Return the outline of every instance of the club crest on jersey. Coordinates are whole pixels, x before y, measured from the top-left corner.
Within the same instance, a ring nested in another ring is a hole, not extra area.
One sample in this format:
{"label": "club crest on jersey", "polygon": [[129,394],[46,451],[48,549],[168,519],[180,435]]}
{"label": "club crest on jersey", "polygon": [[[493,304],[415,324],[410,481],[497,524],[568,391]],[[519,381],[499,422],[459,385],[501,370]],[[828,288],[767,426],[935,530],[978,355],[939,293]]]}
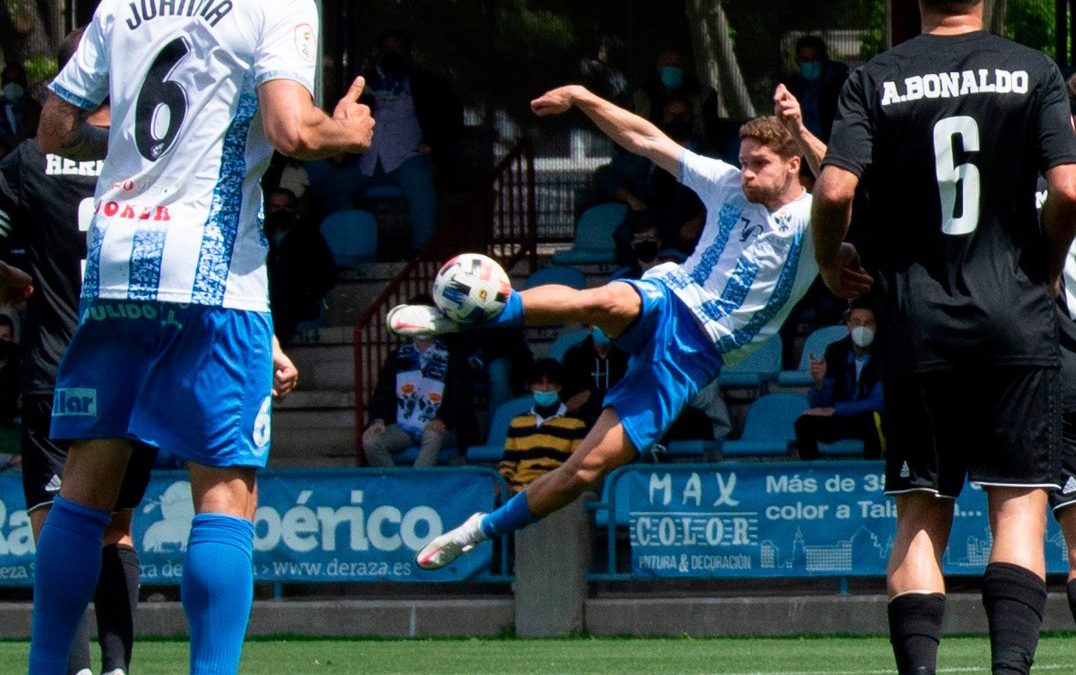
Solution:
{"label": "club crest on jersey", "polygon": [[295,34],[295,44],[297,51],[302,59],[308,63],[314,64],[316,56],[316,36],[313,28],[309,25],[304,23],[296,27]]}
{"label": "club crest on jersey", "polygon": [[59,388],[55,391],[52,415],[55,417],[97,417],[97,393],[95,389],[89,388]]}

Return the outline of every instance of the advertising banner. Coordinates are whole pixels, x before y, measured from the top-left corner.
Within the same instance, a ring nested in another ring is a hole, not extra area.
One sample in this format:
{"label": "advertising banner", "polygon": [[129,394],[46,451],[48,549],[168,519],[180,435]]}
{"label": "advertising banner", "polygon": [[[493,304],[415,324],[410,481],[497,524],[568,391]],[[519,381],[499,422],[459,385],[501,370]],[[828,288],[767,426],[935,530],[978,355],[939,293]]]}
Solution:
{"label": "advertising banner", "polygon": [[[493,471],[478,469],[448,469],[385,471],[337,469],[333,470],[268,470],[259,473],[259,506],[255,516],[254,569],[257,582],[438,582],[467,580],[490,572],[492,546],[486,543],[446,568],[433,572],[420,570],[414,562],[415,553],[432,538],[457,525],[476,511],[492,511],[499,478]],[[187,472],[156,472],[141,506],[134,512],[133,536],[141,558],[143,584],[179,584],[194,509]],[[18,473],[0,474],[0,585],[32,585],[34,548]]]}
{"label": "advertising banner", "polygon": [[[805,463],[725,463],[713,465],[656,465],[633,467],[618,476],[629,484],[614,489],[617,494],[628,495],[633,576],[641,578],[884,576],[895,530],[896,506],[884,493],[883,462],[850,461]],[[980,575],[987,564],[991,542],[984,491],[967,485],[956,503],[952,535],[944,561],[946,573]],[[1049,517],[1046,546],[1048,572],[1067,573],[1065,542],[1053,518]]]}

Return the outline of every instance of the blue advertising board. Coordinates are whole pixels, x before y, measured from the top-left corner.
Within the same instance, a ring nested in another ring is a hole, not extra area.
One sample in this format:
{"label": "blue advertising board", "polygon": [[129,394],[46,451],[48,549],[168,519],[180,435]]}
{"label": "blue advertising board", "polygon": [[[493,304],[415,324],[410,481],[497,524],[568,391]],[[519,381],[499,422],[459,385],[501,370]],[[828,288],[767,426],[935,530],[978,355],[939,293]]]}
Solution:
{"label": "blue advertising board", "polygon": [[[785,577],[884,575],[895,531],[896,504],[884,495],[883,462],[852,461],[802,463],[725,463],[713,465],[654,465],[626,468],[616,480],[629,482],[618,494],[628,494],[633,576],[640,578]],[[943,563],[948,574],[981,575],[988,560],[991,541],[984,491],[967,485],[956,503],[953,531]],[[1067,573],[1065,542],[1054,520],[1050,517],[1046,540],[1047,567],[1050,573]]]}
{"label": "blue advertising board", "polygon": [[[270,470],[259,473],[259,504],[255,519],[254,577],[261,582],[441,582],[473,579],[490,573],[492,546],[487,542],[449,566],[434,572],[420,570],[414,562],[415,553],[432,538],[458,524],[477,511],[491,511],[501,478],[489,469],[445,469],[384,471],[370,470]],[[142,504],[133,514],[133,535],[142,563],[143,584],[179,584],[193,511],[189,479],[185,472],[156,472]],[[0,474],[0,585],[31,585],[34,548],[18,473]]]}

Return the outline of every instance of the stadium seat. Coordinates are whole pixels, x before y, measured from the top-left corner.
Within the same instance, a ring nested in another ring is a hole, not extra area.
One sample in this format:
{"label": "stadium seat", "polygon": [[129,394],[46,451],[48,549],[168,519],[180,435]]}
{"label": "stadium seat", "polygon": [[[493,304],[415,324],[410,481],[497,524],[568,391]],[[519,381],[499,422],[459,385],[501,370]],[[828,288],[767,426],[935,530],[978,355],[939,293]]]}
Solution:
{"label": "stadium seat", "polygon": [[845,439],[831,443],[825,443],[819,442],[819,451],[823,457],[833,456],[838,457],[862,457],[864,452],[864,445],[863,441],[854,439]]}
{"label": "stadium seat", "polygon": [[718,379],[719,385],[722,389],[737,389],[744,388],[764,390],[769,384],[776,380],[781,368],[782,350],[782,343],[779,335],[774,335],[743,360],[731,366],[722,369]]}
{"label": "stadium seat", "polygon": [[548,357],[563,362],[564,357],[568,350],[582,342],[588,336],[591,334],[591,330],[581,329],[564,332],[558,335],[549,350]]}
{"label": "stadium seat", "polygon": [[[411,466],[418,458],[420,451],[419,446],[413,446],[393,456],[393,460],[397,466]],[[446,463],[458,455],[458,450],[454,447],[443,447],[440,451],[437,462],[440,465]]]}
{"label": "stadium seat", "polygon": [[809,372],[811,354],[819,358],[823,356],[826,349],[832,343],[844,338],[848,335],[847,327],[843,325],[835,325],[817,329],[809,335],[803,347],[798,370],[783,371],[778,375],[777,384],[786,387],[803,387],[812,386],[814,382]]}
{"label": "stadium seat", "polygon": [[539,286],[556,284],[570,287],[581,291],[586,286],[584,274],[579,270],[573,267],[557,266],[548,266],[539,269],[529,275],[524,284],[524,290]]}
{"label": "stadium seat", "polygon": [[605,478],[600,499],[596,502],[590,502],[587,507],[595,513],[595,526],[604,528],[608,526],[610,509],[612,498],[612,490],[616,489],[614,510],[614,526],[627,526],[630,521],[630,481],[617,479],[618,473]]}
{"label": "stadium seat", "polygon": [[721,446],[721,442],[710,439],[711,440],[680,440],[670,441],[666,447],[664,454],[665,458],[676,460],[689,459],[698,459],[704,461],[710,458],[711,454],[716,454],[716,452]]}
{"label": "stadium seat", "polygon": [[559,251],[553,257],[553,264],[559,265],[609,264],[615,262],[615,251],[614,232],[627,215],[628,205],[619,202],[598,205],[587,209],[581,216],[577,224],[571,249],[567,251]]}
{"label": "stadium seat", "polygon": [[378,239],[378,229],[375,217],[370,212],[355,210],[337,212],[330,215],[322,222],[320,230],[333,255],[335,264],[338,269],[353,269],[357,263],[375,261],[377,257]]}
{"label": "stadium seat", "polygon": [[482,445],[468,447],[466,454],[467,462],[484,463],[491,463],[500,461],[503,456],[505,443],[510,423],[513,418],[529,411],[534,404],[533,397],[527,396],[510,400],[500,406],[495,412],[489,427],[486,443]]}
{"label": "stadium seat", "polygon": [[386,183],[381,183],[372,186],[361,191],[358,195],[360,199],[374,200],[383,199],[403,199],[405,195],[402,189],[397,185]]}
{"label": "stadium seat", "polygon": [[763,395],[753,402],[748,410],[743,433],[739,440],[725,441],[722,446],[722,458],[727,459],[736,457],[757,456],[775,457],[788,455],[792,443],[795,439],[794,421],[809,407],[806,397],[796,393],[780,392]]}

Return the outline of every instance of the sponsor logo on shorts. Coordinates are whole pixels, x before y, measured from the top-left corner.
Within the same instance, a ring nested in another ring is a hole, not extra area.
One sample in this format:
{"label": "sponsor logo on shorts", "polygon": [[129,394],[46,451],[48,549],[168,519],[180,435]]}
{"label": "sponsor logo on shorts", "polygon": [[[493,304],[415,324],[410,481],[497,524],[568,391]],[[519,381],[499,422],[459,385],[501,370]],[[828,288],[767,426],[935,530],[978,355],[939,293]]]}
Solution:
{"label": "sponsor logo on shorts", "polygon": [[61,480],[59,476],[54,474],[44,488],[47,493],[53,494],[57,493],[61,490],[62,484]]}
{"label": "sponsor logo on shorts", "polygon": [[1063,494],[1071,494],[1076,492],[1076,477],[1069,476],[1062,490]]}
{"label": "sponsor logo on shorts", "polygon": [[55,392],[52,416],[57,417],[97,417],[97,394],[96,389],[86,388],[58,388]]}
{"label": "sponsor logo on shorts", "polygon": [[901,470],[898,477],[905,478],[910,478],[910,469],[908,463],[905,461],[902,466]]}

